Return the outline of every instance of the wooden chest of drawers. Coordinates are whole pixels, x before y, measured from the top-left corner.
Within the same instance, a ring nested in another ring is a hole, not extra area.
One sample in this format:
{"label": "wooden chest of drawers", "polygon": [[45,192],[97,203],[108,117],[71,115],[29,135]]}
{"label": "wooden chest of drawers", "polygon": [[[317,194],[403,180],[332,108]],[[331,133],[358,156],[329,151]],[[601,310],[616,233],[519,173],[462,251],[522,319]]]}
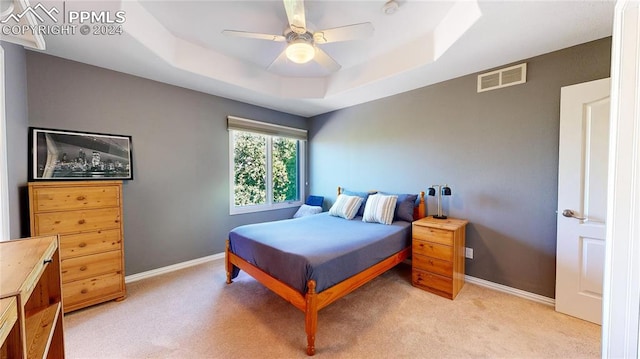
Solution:
{"label": "wooden chest of drawers", "polygon": [[464,284],[465,264],[465,228],[468,221],[457,219],[435,219],[430,216],[413,222],[412,229],[412,285],[450,299],[454,299]]}
{"label": "wooden chest of drawers", "polygon": [[124,256],[122,210],[122,181],[74,181],[72,182],[35,182],[29,183],[30,210],[32,235],[60,234],[60,248],[64,313],[113,299],[120,300],[127,296],[124,281]]}

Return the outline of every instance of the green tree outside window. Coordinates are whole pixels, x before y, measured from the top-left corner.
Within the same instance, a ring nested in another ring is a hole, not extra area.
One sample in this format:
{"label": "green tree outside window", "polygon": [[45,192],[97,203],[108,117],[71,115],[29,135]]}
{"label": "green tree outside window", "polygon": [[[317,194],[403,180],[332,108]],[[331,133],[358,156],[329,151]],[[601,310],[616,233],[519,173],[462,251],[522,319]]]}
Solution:
{"label": "green tree outside window", "polygon": [[[298,153],[299,145],[298,140],[281,137],[276,137],[240,131],[234,131],[233,137],[234,143],[234,206],[243,206],[267,204],[268,163],[271,162],[272,203],[280,203],[290,201],[295,201],[299,199]],[[266,161],[270,153],[272,161]]]}

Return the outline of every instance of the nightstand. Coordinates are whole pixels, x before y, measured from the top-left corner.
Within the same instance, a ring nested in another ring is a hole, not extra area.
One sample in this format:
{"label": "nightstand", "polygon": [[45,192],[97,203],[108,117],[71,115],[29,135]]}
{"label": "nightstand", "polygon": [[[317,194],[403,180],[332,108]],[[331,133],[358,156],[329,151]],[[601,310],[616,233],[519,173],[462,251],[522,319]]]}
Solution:
{"label": "nightstand", "polygon": [[465,220],[450,218],[442,220],[429,216],[413,222],[412,227],[412,284],[419,288],[450,299],[454,299],[464,284],[465,266],[465,227],[468,222]]}

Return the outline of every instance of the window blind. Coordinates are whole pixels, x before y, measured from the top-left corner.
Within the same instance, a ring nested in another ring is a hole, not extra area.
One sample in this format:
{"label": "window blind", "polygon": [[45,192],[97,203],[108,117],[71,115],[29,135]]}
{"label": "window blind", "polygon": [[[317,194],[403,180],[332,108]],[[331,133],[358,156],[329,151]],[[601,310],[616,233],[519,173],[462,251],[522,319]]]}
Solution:
{"label": "window blind", "polygon": [[232,116],[228,116],[228,130],[235,130],[251,132],[281,137],[285,137],[300,140],[307,140],[307,130],[290,127],[252,120]]}

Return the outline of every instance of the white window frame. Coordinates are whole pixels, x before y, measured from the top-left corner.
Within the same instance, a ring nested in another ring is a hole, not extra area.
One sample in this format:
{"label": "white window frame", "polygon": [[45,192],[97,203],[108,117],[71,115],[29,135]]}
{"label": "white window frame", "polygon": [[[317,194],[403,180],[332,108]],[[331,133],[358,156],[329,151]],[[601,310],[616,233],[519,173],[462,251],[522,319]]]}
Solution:
{"label": "white window frame", "polygon": [[[243,214],[296,207],[303,205],[306,194],[306,153],[307,139],[289,137],[285,134],[278,134],[278,129],[291,129],[284,126],[267,124],[261,122],[260,127],[269,127],[275,130],[274,134],[263,131],[253,131],[249,129],[235,129],[229,128],[229,179],[230,183],[229,198],[229,211],[230,215]],[[235,206],[235,199],[234,146],[234,135],[235,131],[242,132],[248,132],[266,136],[267,140],[266,149],[266,164],[267,168],[266,189],[266,204]],[[299,199],[295,201],[290,201],[278,203],[274,203],[273,198],[272,157],[272,146],[274,137],[278,137],[291,138],[297,140],[299,145],[298,156],[298,185]],[[240,119],[234,117],[235,120],[243,120],[249,123],[257,121]]]}

